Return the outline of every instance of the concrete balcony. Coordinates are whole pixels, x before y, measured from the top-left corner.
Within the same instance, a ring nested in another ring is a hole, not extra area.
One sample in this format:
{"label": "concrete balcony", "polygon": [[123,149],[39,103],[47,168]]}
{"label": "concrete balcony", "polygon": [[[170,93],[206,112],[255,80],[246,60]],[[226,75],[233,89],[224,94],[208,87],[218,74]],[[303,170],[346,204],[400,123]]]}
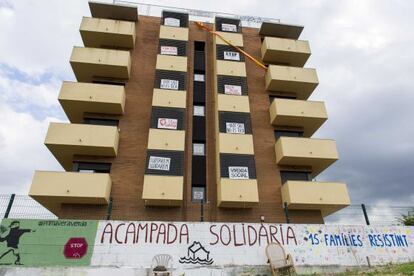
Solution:
{"label": "concrete balcony", "polygon": [[246,67],[244,62],[229,61],[221,60],[216,60],[216,71],[217,75],[235,76],[242,77],[246,77]]}
{"label": "concrete balcony", "polygon": [[60,206],[62,203],[73,204],[85,204],[104,205],[108,204],[109,200],[112,182],[109,174],[103,173],[89,173],[67,172],[36,171],[33,178],[29,193],[30,196],[52,212],[56,214],[59,212]]}
{"label": "concrete balcony", "polygon": [[152,106],[168,107],[175,108],[186,108],[186,95],[187,97],[186,91],[176,91],[163,89],[159,89],[155,88],[153,91]]}
{"label": "concrete balcony", "polygon": [[280,92],[291,93],[295,94],[298,99],[306,100],[311,94],[319,84],[318,78],[315,69],[304,68],[283,66],[275,65],[269,65],[266,75],[266,89],[270,91]]}
{"label": "concrete balcony", "polygon": [[219,152],[221,153],[244,154],[249,154],[254,155],[253,137],[249,134],[235,134],[219,133]]}
{"label": "concrete balcony", "polygon": [[295,40],[271,37],[265,37],[265,39],[263,40],[261,49],[262,59],[265,63],[283,64],[291,66],[299,67],[303,67],[306,62],[310,56],[311,53],[308,41]]}
{"label": "concrete balcony", "polygon": [[[219,32],[218,32],[217,32],[219,35],[228,41],[232,44],[239,47],[243,47],[243,35],[240,33]],[[214,36],[215,44],[220,45],[228,45],[225,41],[218,36]]]}
{"label": "concrete balcony", "polygon": [[276,142],[275,146],[276,160],[276,164],[284,166],[298,166],[311,168],[311,176],[314,177],[327,168],[338,159],[338,155],[335,140],[290,137],[280,137]]}
{"label": "concrete balcony", "polygon": [[184,178],[181,176],[171,176],[149,175],[144,176],[143,192],[142,197],[145,201],[145,205],[150,206],[180,206],[183,199],[183,184]]}
{"label": "concrete balcony", "polygon": [[161,150],[165,150],[184,151],[185,143],[185,131],[181,130],[176,130],[154,129],[150,128],[149,131],[148,144],[147,148],[150,149]]}
{"label": "concrete balcony", "polygon": [[162,39],[168,39],[175,40],[188,41],[189,35],[189,29],[187,28],[180,27],[176,27],[161,25],[160,28],[160,33],[159,38]]}
{"label": "concrete balcony", "polygon": [[187,70],[187,57],[181,56],[180,56],[179,56],[157,55],[156,69],[163,70],[177,71],[186,72]]}
{"label": "concrete balcony", "polygon": [[350,205],[351,203],[346,184],[345,183],[298,181],[288,181],[281,187],[282,195],[282,201],[287,203],[289,209],[300,210],[320,210],[323,216],[329,215],[337,211]]}
{"label": "concrete balcony", "polygon": [[111,48],[130,49],[134,48],[136,36],[135,26],[135,22],[106,19],[83,17],[80,28],[80,33],[85,47],[106,48]]}
{"label": "concrete balcony", "polygon": [[83,124],[51,123],[46,136],[45,143],[47,147],[59,162],[65,170],[72,170],[73,155],[79,155],[113,157],[117,155],[119,136],[118,128],[113,126],[107,126]]}
{"label": "concrete balcony", "polygon": [[222,94],[218,94],[217,97],[217,101],[218,101],[217,105],[218,111],[239,112],[250,113],[249,99],[248,96],[228,95]]}
{"label": "concrete balcony", "polygon": [[125,82],[129,79],[130,75],[131,60],[129,51],[115,50],[95,48],[74,47],[70,59],[70,63],[77,80],[80,82],[92,82],[98,80],[104,80],[118,82]]}
{"label": "concrete balcony", "polygon": [[273,101],[269,109],[270,115],[270,120],[271,124],[280,127],[288,126],[291,127],[298,127],[303,129],[305,137],[310,137],[328,118],[325,106],[323,102],[282,99],[275,98]]}
{"label": "concrete balcony", "polygon": [[280,37],[281,38],[293,39],[297,40],[299,37],[304,27],[295,25],[285,24],[273,22],[263,22],[258,33],[262,36]]}
{"label": "concrete balcony", "polygon": [[229,208],[251,208],[258,204],[259,200],[258,191],[257,180],[255,179],[238,180],[225,178],[220,178],[217,192],[218,194],[218,207]]}
{"label": "concrete balcony", "polygon": [[106,114],[121,115],[124,113],[125,101],[125,89],[123,86],[102,84],[87,83],[71,82],[63,82],[59,95],[59,101],[67,116],[72,123],[82,123],[83,119],[84,113],[99,113]]}
{"label": "concrete balcony", "polygon": [[138,21],[138,10],[136,6],[125,5],[106,3],[98,2],[94,2],[90,1],[89,6],[91,13],[92,17],[97,18],[102,18],[118,20],[133,21],[133,22]]}

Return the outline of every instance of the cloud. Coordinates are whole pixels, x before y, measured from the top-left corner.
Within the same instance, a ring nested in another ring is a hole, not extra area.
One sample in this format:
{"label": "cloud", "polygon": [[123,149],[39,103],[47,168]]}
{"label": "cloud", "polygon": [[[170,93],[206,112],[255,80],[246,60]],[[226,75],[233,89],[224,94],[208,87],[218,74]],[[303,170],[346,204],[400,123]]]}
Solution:
{"label": "cloud", "polygon": [[0,117],[3,118],[0,128],[0,154],[2,157],[0,161],[1,189],[2,194],[12,193],[23,194],[27,194],[30,185],[34,170],[61,170],[60,166],[53,157],[44,145],[44,141],[48,125],[50,121],[59,121],[59,119],[48,117],[42,120],[38,120],[27,113],[15,111],[5,104],[0,104]]}

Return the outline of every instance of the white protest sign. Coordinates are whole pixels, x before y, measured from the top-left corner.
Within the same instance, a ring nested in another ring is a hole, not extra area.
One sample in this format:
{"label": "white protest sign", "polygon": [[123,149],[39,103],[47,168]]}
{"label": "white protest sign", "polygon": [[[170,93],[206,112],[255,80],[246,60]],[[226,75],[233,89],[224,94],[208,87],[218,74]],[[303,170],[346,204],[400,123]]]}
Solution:
{"label": "white protest sign", "polygon": [[245,127],[243,123],[226,122],[226,133],[239,134],[245,134]]}
{"label": "white protest sign", "polygon": [[163,89],[167,89],[178,90],[179,88],[179,82],[178,80],[162,79],[161,78],[160,88]]}
{"label": "white protest sign", "polygon": [[164,25],[169,26],[176,27],[180,27],[180,21],[179,19],[167,17],[167,18],[164,19]]}
{"label": "white protest sign", "polygon": [[163,118],[158,118],[158,122],[157,127],[159,128],[168,129],[172,129],[176,130],[177,129],[178,121],[177,119]]}
{"label": "white protest sign", "polygon": [[178,55],[178,52],[177,47],[169,46],[161,46],[161,54],[164,55]]}
{"label": "white protest sign", "polygon": [[228,166],[229,174],[229,178],[232,179],[249,179],[249,176],[248,167],[234,166],[230,166],[229,168]]}
{"label": "white protest sign", "polygon": [[235,32],[237,32],[237,26],[233,24],[222,23],[221,25],[222,27],[222,31]]}
{"label": "white protest sign", "polygon": [[241,86],[233,85],[229,85],[225,84],[224,87],[224,93],[230,95],[242,95],[242,90]]}
{"label": "white protest sign", "polygon": [[148,167],[148,169],[157,170],[168,171],[170,170],[170,166],[171,158],[165,157],[150,156]]}
{"label": "white protest sign", "polygon": [[240,61],[240,54],[238,52],[228,51],[224,51],[224,59],[227,60],[231,60]]}

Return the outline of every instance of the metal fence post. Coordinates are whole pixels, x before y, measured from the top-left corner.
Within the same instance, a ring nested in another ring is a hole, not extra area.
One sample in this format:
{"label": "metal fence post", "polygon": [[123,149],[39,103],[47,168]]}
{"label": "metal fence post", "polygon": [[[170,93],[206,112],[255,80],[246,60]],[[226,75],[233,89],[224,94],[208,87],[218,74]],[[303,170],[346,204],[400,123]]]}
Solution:
{"label": "metal fence post", "polygon": [[106,220],[110,220],[111,219],[112,209],[113,198],[111,197],[110,197],[107,211],[107,215]]}
{"label": "metal fence post", "polygon": [[370,223],[366,209],[365,204],[361,204],[362,209],[367,226],[368,225],[370,225]]}
{"label": "metal fence post", "polygon": [[13,204],[15,198],[15,194],[11,194],[11,197],[10,197],[8,205],[5,213],[4,218],[8,218]]}
{"label": "metal fence post", "polygon": [[288,223],[289,225],[290,221],[288,207],[288,206],[287,202],[284,202],[284,212],[285,210],[286,223]]}
{"label": "metal fence post", "polygon": [[204,220],[204,209],[203,200],[201,200],[200,203],[200,209],[201,207],[200,212],[200,222],[203,222]]}

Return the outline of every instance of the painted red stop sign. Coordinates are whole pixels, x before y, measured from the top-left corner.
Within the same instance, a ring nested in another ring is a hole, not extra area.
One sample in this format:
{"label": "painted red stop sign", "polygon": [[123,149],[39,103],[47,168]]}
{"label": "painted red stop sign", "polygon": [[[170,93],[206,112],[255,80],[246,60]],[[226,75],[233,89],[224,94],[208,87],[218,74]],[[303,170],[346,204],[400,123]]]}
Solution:
{"label": "painted red stop sign", "polygon": [[70,238],[65,245],[64,250],[64,254],[66,258],[71,259],[77,259],[81,258],[85,255],[86,255],[88,247],[88,244],[85,238],[81,237],[76,237],[74,238]]}

